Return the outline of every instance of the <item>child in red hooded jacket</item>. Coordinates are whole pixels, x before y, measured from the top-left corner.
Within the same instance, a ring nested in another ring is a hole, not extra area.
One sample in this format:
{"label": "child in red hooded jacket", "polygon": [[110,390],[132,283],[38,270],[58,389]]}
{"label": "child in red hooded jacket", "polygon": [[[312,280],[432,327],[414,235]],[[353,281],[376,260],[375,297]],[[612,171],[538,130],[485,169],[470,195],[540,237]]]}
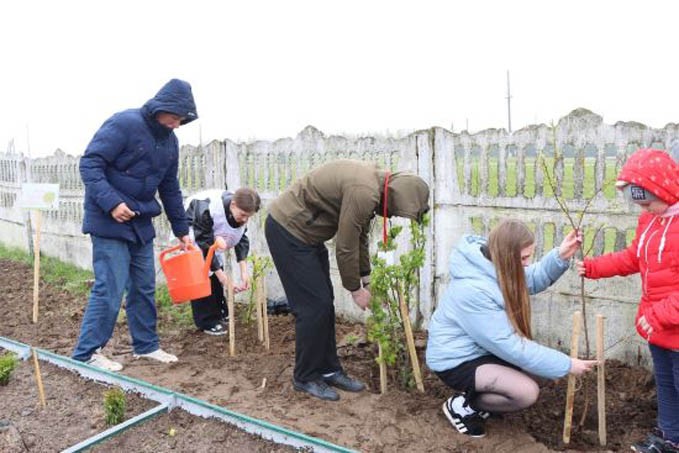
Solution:
{"label": "child in red hooded jacket", "polygon": [[658,403],[657,428],[642,442],[633,445],[632,450],[639,452],[679,452],[679,165],[664,151],[652,149],[640,149],[630,156],[620,172],[616,186],[623,192],[628,200],[641,206],[644,211],[639,217],[635,237],[631,245],[623,250],[578,262],[577,266],[579,275],[592,279],[631,275],[638,272],[641,276],[642,292],[636,319],[636,327],[639,334],[648,341],[653,361]]}

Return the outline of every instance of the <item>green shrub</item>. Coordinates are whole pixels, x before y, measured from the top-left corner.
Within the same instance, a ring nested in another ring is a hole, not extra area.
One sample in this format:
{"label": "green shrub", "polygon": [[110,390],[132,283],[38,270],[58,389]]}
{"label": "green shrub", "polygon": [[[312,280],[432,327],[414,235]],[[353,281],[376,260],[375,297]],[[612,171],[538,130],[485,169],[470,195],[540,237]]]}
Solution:
{"label": "green shrub", "polygon": [[114,388],[104,393],[104,401],[105,421],[108,426],[117,425],[123,421],[126,408],[126,400],[125,393],[119,388]]}
{"label": "green shrub", "polygon": [[9,381],[11,375],[13,371],[16,367],[18,363],[18,358],[14,353],[8,352],[1,356],[0,357],[0,385],[7,385]]}

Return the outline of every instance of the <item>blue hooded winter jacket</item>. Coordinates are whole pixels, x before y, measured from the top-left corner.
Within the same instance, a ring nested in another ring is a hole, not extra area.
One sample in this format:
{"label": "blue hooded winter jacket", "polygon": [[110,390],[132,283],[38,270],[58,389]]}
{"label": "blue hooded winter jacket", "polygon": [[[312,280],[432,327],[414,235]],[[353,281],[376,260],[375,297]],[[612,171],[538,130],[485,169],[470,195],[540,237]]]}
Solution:
{"label": "blue hooded winter jacket", "polygon": [[[172,78],[159,92],[139,109],[130,109],[115,114],[105,122],[95,134],[80,160],[79,167],[85,189],[83,233],[103,237],[142,243],[152,240],[156,235],[151,219],[163,212],[154,195],[158,192],[175,236],[179,237],[188,234],[189,229],[183,205],[182,194],[177,177],[179,148],[177,138],[173,130],[160,124],[155,117],[160,112],[172,113],[184,118],[181,124],[186,124],[198,118],[190,84],[184,81]],[[131,220],[124,223],[117,223],[110,212],[122,202],[138,214]]]}
{"label": "blue hooded winter jacket", "polygon": [[[532,374],[552,379],[566,375],[570,369],[570,358],[565,354],[520,336],[513,327],[506,313],[504,299],[498,283],[495,267],[481,252],[481,246],[487,243],[486,239],[480,236],[469,235],[462,238],[452,252],[449,264],[451,280],[431,319],[428,329],[429,335],[426,353],[426,363],[431,370],[440,372],[455,368],[465,362],[487,355],[494,355]],[[556,281],[568,269],[568,261],[561,260],[557,249],[553,249],[538,262],[525,268],[526,281],[530,295],[542,291]]]}

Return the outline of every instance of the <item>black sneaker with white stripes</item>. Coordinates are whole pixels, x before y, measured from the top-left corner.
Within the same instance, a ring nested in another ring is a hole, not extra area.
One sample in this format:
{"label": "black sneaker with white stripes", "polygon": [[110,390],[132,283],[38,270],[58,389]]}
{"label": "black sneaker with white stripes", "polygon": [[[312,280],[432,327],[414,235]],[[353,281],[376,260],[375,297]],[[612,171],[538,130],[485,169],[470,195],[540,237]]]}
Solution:
{"label": "black sneaker with white stripes", "polygon": [[216,336],[220,336],[224,335],[228,332],[227,331],[221,323],[217,323],[212,327],[207,329],[203,329],[203,332],[209,335]]}
{"label": "black sneaker with white stripes", "polygon": [[460,394],[451,397],[443,403],[442,410],[450,422],[460,433],[478,438],[485,436],[485,419],[490,414],[483,412],[486,417],[482,417],[480,413],[469,407],[464,395]]}

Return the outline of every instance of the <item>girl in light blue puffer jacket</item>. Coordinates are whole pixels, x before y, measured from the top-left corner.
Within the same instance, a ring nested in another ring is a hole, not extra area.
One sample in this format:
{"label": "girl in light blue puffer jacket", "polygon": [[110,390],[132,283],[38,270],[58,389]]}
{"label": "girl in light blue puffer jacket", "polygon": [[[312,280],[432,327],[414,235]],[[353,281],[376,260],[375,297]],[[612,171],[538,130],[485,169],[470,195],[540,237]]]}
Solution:
{"label": "girl in light blue puffer jacket", "polygon": [[591,369],[596,362],[570,358],[565,354],[532,341],[530,322],[531,315],[529,294],[534,294],[544,290],[556,281],[568,268],[568,261],[577,250],[582,237],[574,231],[566,236],[560,246],[546,254],[539,262],[529,265],[534,252],[534,236],[524,223],[516,220],[504,220],[491,231],[488,239],[472,235],[464,236],[453,250],[450,260],[450,272],[451,280],[430,321],[426,358],[427,364],[447,385],[460,392],[450,397],[443,405],[444,414],[459,432],[475,437],[485,436],[484,420],[489,414],[521,410],[535,403],[540,391],[532,375],[555,379],[570,373],[578,375]]}

